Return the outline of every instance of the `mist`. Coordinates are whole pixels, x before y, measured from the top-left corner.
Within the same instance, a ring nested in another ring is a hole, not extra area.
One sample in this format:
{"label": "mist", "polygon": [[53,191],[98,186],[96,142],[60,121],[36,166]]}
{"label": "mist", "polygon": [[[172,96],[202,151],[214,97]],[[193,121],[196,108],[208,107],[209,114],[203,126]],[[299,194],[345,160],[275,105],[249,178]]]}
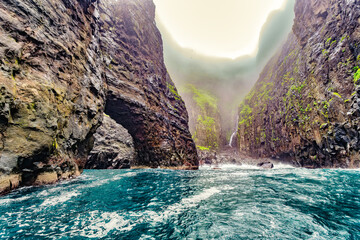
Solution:
{"label": "mist", "polygon": [[174,40],[157,16],[156,21],[157,25],[162,35],[164,47],[164,60],[170,75],[179,90],[181,96],[183,92],[183,87],[187,84],[192,84],[201,89],[207,90],[218,98],[219,110],[222,117],[222,127],[223,131],[228,131],[233,128],[235,121],[238,107],[242,100],[251,89],[258,78],[261,71],[264,66],[285,40],[290,31],[293,24],[295,0],[287,0],[283,8],[272,12],[268,17],[266,22],[262,28],[259,39],[257,55],[253,56],[242,56],[233,60],[226,58],[211,57],[202,55],[190,49],[183,48]]}

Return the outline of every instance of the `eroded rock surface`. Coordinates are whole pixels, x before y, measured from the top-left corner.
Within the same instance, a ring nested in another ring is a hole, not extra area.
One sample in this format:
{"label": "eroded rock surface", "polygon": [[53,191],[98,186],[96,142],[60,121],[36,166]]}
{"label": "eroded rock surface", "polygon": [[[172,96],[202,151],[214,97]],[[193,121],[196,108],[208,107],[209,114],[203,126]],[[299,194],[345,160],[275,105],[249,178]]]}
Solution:
{"label": "eroded rock surface", "polygon": [[94,144],[94,148],[91,150],[89,158],[84,168],[91,169],[124,169],[129,168],[133,165],[135,158],[135,152],[133,140],[131,136],[128,132],[124,127],[117,123],[109,117],[105,115],[101,127],[99,127],[94,135],[95,140]]}
{"label": "eroded rock surface", "polygon": [[[20,175],[20,184],[9,184],[3,187],[0,192],[22,185],[32,184],[37,182],[46,183],[45,173],[51,173],[58,179],[79,174],[86,161],[88,151],[91,147],[90,135],[95,131],[102,117],[102,112],[104,105],[105,92],[102,86],[104,80],[101,76],[99,42],[95,36],[97,32],[95,25],[96,20],[93,15],[94,7],[91,1],[48,1],[12,0],[0,2],[0,157],[0,171],[2,175],[15,174]],[[51,177],[50,182],[55,180]]]}
{"label": "eroded rock surface", "polygon": [[105,65],[104,74],[107,82],[106,105],[105,112],[118,123],[125,127],[133,138],[136,151],[136,158],[133,165],[157,167],[181,167],[189,169],[197,169],[198,161],[195,146],[188,128],[188,116],[184,103],[178,93],[164,65],[162,38],[155,24],[155,6],[151,0],[120,0],[118,1],[102,1],[99,8],[101,28],[101,44]]}
{"label": "eroded rock surface", "polygon": [[241,151],[249,153],[255,157],[275,157],[294,160],[297,165],[308,167],[360,167],[360,130],[359,126],[360,118],[360,88],[359,84],[360,72],[360,0],[297,0],[295,8],[296,15],[292,32],[281,49],[270,61],[261,74],[257,83],[240,107],[239,134],[239,143]]}
{"label": "eroded rock surface", "polygon": [[[93,135],[101,123],[104,110],[119,124],[125,127],[133,137],[136,154],[134,164],[153,167],[162,166],[168,167],[175,166],[196,170],[198,163],[196,150],[187,125],[188,118],[185,106],[167,72],[163,61],[161,36],[154,23],[155,7],[151,0],[137,1],[128,0],[110,1],[84,0],[39,1],[25,0],[7,0],[0,2],[0,152],[1,192],[23,185],[51,183],[60,179],[78,175],[85,165],[89,153],[93,145]],[[15,177],[9,174],[20,176],[18,185]]]}

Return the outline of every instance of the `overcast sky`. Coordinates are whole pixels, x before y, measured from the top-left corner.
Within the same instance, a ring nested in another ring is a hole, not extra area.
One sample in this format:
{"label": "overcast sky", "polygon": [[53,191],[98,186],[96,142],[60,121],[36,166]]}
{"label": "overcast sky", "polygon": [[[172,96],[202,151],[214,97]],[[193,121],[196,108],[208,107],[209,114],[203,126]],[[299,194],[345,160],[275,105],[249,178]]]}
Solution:
{"label": "overcast sky", "polygon": [[233,59],[245,55],[256,55],[260,33],[263,26],[268,18],[270,13],[285,7],[285,0],[154,0],[157,11],[157,16],[171,36],[181,47],[190,49],[205,56],[222,57]]}

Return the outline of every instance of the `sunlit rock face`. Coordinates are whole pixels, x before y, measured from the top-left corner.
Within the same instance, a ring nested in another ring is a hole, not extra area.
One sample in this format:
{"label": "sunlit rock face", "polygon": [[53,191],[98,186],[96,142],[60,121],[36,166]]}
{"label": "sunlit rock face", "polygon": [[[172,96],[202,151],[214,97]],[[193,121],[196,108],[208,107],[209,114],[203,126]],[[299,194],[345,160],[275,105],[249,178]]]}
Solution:
{"label": "sunlit rock face", "polygon": [[278,157],[295,161],[298,165],[310,167],[360,167],[360,159],[359,125],[360,119],[360,67],[360,2],[344,0],[319,1],[298,0],[295,7],[296,17],[294,23],[293,30],[289,35],[288,40],[266,66],[254,88],[240,107],[239,134],[239,146],[241,150],[260,157]]}
{"label": "sunlit rock face", "polygon": [[72,0],[62,1],[50,1],[11,0],[0,2],[0,189],[0,193],[22,185],[50,183],[79,174],[84,166],[93,145],[93,135],[101,123],[104,110],[127,129],[134,140],[136,155],[133,165],[158,166],[170,166],[188,168],[197,168],[197,157],[195,147],[188,130],[186,109],[169,76],[163,63],[161,37],[154,23],[154,4],[150,1],[128,1],[106,2]]}

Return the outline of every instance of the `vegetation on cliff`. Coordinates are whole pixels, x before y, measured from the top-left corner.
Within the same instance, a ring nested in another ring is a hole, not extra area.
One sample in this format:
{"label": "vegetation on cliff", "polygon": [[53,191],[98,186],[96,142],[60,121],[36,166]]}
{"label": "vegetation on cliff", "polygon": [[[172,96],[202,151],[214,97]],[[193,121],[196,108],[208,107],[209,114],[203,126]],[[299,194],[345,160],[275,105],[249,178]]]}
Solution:
{"label": "vegetation on cliff", "polygon": [[[94,140],[93,135],[102,122],[105,112],[119,124],[127,129],[133,140],[136,154],[131,164],[152,167],[179,167],[196,170],[198,163],[196,148],[188,128],[188,117],[184,103],[178,94],[164,64],[162,42],[161,36],[155,24],[155,4],[150,0],[133,0],[111,1],[83,0],[54,1],[11,0],[0,2],[0,193],[22,185],[51,183],[79,174],[85,165]],[[109,166],[92,162],[91,166]],[[98,141],[103,144],[110,141]]]}
{"label": "vegetation on cliff", "polygon": [[207,91],[194,86],[195,85],[188,84],[183,88],[184,97],[187,101],[190,118],[190,130],[193,134],[193,138],[196,144],[198,149],[203,150],[217,150],[220,145],[221,132],[220,123],[220,116],[218,108],[218,102],[217,98]]}
{"label": "vegetation on cliff", "polygon": [[[289,36],[287,41],[280,50],[265,67],[253,89],[240,106],[239,111],[239,138],[240,150],[248,152],[255,156],[268,157],[277,157],[295,159],[297,164],[304,166],[312,166],[316,167],[325,166],[332,167],[336,166],[351,167],[360,165],[359,150],[359,132],[358,126],[360,114],[359,109],[359,68],[360,40],[359,19],[360,11],[359,6],[353,2],[343,1],[312,1],[298,0],[295,9],[296,17],[293,31]],[[345,9],[348,14],[344,16],[341,9]]]}

